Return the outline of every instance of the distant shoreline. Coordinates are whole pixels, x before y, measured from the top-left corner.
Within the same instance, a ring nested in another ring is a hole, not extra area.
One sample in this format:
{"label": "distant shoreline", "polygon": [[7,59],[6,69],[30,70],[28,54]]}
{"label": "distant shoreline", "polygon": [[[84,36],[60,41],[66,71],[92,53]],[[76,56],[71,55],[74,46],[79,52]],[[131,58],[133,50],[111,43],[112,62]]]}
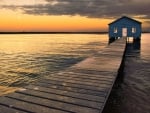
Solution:
{"label": "distant shoreline", "polygon": [[[108,32],[0,32],[0,34],[108,34]],[[144,33],[150,33],[150,32],[141,32]]]}
{"label": "distant shoreline", "polygon": [[109,32],[0,32],[0,34],[106,34]]}

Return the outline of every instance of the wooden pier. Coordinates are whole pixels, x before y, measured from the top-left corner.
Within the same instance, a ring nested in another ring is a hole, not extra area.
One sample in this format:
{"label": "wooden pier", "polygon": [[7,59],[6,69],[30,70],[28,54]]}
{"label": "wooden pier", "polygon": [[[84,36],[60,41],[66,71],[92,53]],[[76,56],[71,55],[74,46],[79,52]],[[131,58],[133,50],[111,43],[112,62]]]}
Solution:
{"label": "wooden pier", "polygon": [[38,83],[31,84],[21,89],[9,94],[0,97],[0,113],[68,113],[101,113],[104,107],[110,93],[119,71],[123,58],[126,45],[125,37],[117,40],[113,43],[109,45],[101,51],[98,52],[92,56],[73,66],[67,69],[62,72],[58,72],[57,74],[52,75],[37,82]]}

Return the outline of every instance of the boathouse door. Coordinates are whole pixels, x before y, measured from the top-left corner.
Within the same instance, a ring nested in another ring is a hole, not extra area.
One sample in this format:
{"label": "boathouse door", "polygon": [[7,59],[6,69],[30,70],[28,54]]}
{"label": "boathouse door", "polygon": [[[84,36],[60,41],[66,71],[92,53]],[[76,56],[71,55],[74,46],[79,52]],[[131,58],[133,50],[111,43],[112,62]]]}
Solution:
{"label": "boathouse door", "polygon": [[127,37],[127,28],[122,28],[122,37]]}

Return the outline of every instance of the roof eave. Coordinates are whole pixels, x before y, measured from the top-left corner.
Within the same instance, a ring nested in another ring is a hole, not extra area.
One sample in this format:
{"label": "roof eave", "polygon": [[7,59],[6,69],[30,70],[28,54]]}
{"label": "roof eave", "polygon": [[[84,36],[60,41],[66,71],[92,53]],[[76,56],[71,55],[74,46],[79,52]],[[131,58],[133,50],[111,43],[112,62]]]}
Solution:
{"label": "roof eave", "polygon": [[127,17],[128,16],[124,16],[108,24],[109,25],[110,25],[118,21],[123,18],[127,18],[136,22],[140,24],[142,24],[142,22],[140,22],[131,18]]}

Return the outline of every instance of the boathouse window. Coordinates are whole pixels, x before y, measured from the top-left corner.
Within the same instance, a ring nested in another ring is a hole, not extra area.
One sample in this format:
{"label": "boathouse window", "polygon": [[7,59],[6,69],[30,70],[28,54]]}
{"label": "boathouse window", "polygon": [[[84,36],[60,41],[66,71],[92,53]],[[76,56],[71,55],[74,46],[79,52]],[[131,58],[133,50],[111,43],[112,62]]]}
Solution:
{"label": "boathouse window", "polygon": [[134,27],[132,27],[132,33],[136,33],[136,28]]}
{"label": "boathouse window", "polygon": [[117,33],[117,27],[114,28],[114,33]]}

